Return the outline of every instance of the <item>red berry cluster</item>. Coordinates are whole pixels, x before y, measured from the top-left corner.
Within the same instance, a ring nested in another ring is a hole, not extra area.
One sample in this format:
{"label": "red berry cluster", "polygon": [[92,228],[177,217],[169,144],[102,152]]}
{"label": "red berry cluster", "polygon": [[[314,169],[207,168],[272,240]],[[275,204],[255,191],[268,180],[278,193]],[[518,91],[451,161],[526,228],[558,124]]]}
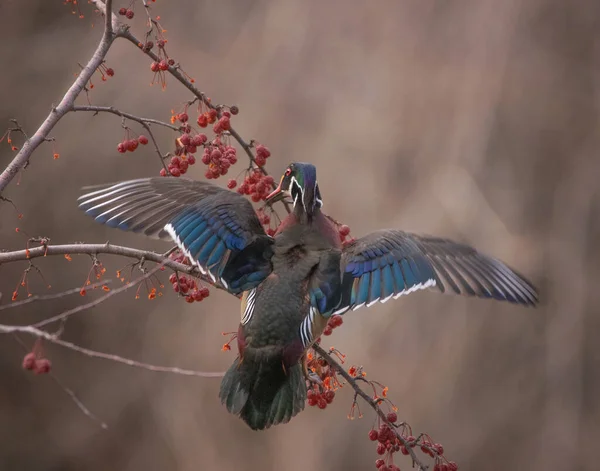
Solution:
{"label": "red berry cluster", "polygon": [[109,77],[113,77],[115,73],[113,68],[108,67],[104,64],[106,63],[102,63],[98,68],[99,73],[100,71],[102,81],[106,81],[108,76]]}
{"label": "red berry cluster", "polygon": [[328,336],[332,334],[333,330],[334,329],[342,325],[343,324],[343,320],[342,316],[338,315],[332,315],[329,319],[325,328],[323,332],[323,335]]}
{"label": "red berry cluster", "polygon": [[[165,47],[167,40],[162,37],[158,37],[156,43],[159,49],[158,54],[159,60],[152,62],[150,66],[151,71],[155,73],[152,83],[156,80],[157,76],[163,88],[166,88],[166,76],[164,72],[168,70],[170,66],[175,66],[175,61],[169,57],[165,49]],[[148,52],[154,47],[153,41],[148,41],[143,44],[139,44],[143,51]]]}
{"label": "red berry cluster", "polygon": [[335,372],[328,364],[326,360],[316,355],[312,349],[307,354],[307,369],[321,380],[320,384],[313,384],[310,388],[307,394],[307,401],[309,406],[317,406],[321,409],[325,409],[327,404],[331,404],[335,397],[335,391],[341,385],[336,377]]}
{"label": "red berry cluster", "polygon": [[327,390],[322,392],[314,389],[308,389],[307,396],[307,401],[309,406],[317,406],[321,409],[326,409],[327,405],[332,403],[332,402],[335,397],[335,392],[332,390]]}
{"label": "red berry cluster", "polygon": [[30,352],[24,356],[22,365],[24,369],[33,371],[37,374],[45,374],[51,371],[51,362],[46,358],[38,358],[35,352]]}
{"label": "red berry cluster", "polygon": [[258,202],[265,199],[271,193],[274,180],[272,176],[265,175],[263,172],[258,169],[253,169],[244,179],[238,188],[238,193],[249,196],[253,202]]}
{"label": "red berry cluster", "polygon": [[215,179],[225,175],[228,173],[229,168],[237,162],[237,152],[235,147],[224,143],[218,135],[211,143],[205,146],[201,160],[208,167],[205,173],[205,177],[208,179]]}
{"label": "red berry cluster", "polygon": [[129,19],[133,19],[134,15],[134,11],[131,9],[125,8],[123,7],[118,10],[118,14],[122,16],[124,16]]}
{"label": "red berry cluster", "polygon": [[220,134],[231,129],[230,119],[232,114],[228,111],[223,111],[220,118],[215,122],[213,126],[213,130],[216,134]]}
{"label": "red berry cluster", "polygon": [[255,160],[256,164],[261,167],[265,165],[267,160],[267,159],[271,154],[268,148],[260,144],[259,144],[255,146],[256,153],[255,158]]}
{"label": "red berry cluster", "polygon": [[170,275],[169,280],[172,284],[173,290],[184,295],[186,302],[190,303],[195,302],[200,302],[209,296],[210,292],[207,287],[199,287],[196,281],[190,277],[182,275],[178,278],[176,274],[174,273]]}
{"label": "red berry cluster", "polygon": [[[373,429],[368,432],[369,440],[377,442],[377,454],[382,456],[386,454],[386,459],[377,459],[375,463],[376,467],[381,471],[399,471],[399,468],[393,464],[393,454],[399,451],[404,455],[410,455],[408,448],[413,448],[420,446],[422,452],[434,458],[435,462],[434,471],[455,471],[459,468],[454,462],[448,461],[443,457],[444,449],[442,445],[437,443],[432,443],[428,436],[424,435],[418,439],[411,435],[401,435],[406,444],[405,446],[393,429],[388,424],[382,423],[378,430]],[[387,421],[391,424],[395,424],[398,420],[396,412],[391,412],[387,414]],[[389,462],[386,466],[386,460]]]}
{"label": "red berry cluster", "polygon": [[138,148],[138,144],[145,145],[149,142],[147,137],[141,134],[138,138],[130,139],[126,137],[124,140],[117,145],[117,149],[119,153],[124,153],[128,151],[133,152]]}
{"label": "red berry cluster", "polygon": [[218,113],[216,109],[211,108],[205,112],[199,115],[197,119],[197,124],[202,128],[206,128],[209,124],[213,124],[217,121]]}

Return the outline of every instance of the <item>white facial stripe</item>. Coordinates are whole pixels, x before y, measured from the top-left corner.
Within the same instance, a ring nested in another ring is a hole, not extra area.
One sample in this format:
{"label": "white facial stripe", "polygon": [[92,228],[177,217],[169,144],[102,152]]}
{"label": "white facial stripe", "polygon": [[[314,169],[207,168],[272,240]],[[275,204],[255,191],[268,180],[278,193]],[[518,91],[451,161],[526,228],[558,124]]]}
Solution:
{"label": "white facial stripe", "polygon": [[318,206],[320,208],[324,207],[323,206],[323,203],[321,199],[317,196],[318,188],[318,183],[316,180],[315,183],[314,191],[316,206]]}

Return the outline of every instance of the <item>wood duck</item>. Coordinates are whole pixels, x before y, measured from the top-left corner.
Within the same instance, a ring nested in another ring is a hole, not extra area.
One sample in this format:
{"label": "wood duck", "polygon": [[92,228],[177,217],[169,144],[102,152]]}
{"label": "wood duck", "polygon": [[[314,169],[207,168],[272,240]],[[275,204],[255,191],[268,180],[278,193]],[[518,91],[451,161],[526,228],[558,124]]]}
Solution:
{"label": "wood duck", "polygon": [[322,333],[329,317],[428,288],[531,306],[537,305],[538,296],[533,285],[499,260],[487,256],[466,245],[436,237],[422,236],[391,229],[373,232],[342,248],[336,224],[322,212],[323,205],[315,167],[307,163],[292,163],[286,169],[277,188],[267,198],[269,204],[289,196],[293,210],[282,223],[273,238],[266,234],[250,202],[242,196],[207,182],[161,177],[125,181],[79,197],[80,207],[102,224],[163,239],[171,238],[198,268],[218,285],[241,299],[241,320],[238,331],[238,356],[224,376],[220,389],[220,399],[230,412],[241,417],[252,429],[259,430],[288,421],[305,408],[307,389],[303,362],[306,351]]}

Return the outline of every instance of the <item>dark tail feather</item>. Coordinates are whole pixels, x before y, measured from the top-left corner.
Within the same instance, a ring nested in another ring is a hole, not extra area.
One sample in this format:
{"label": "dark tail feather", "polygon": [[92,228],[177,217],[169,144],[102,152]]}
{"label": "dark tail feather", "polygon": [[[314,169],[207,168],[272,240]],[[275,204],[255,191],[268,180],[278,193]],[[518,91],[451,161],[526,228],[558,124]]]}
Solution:
{"label": "dark tail feather", "polygon": [[221,401],[232,414],[239,415],[253,430],[261,430],[280,423],[285,423],[298,413],[304,409],[306,398],[306,386],[301,364],[296,364],[285,373],[281,364],[275,365],[271,362],[250,362],[246,357],[241,365],[238,357],[227,372],[221,384],[220,393]]}

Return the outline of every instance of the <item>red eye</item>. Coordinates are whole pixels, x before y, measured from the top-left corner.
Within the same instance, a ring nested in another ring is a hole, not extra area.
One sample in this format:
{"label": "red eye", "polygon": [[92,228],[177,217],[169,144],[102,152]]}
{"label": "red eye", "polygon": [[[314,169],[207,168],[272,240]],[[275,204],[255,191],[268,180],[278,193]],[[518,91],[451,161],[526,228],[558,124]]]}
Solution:
{"label": "red eye", "polygon": [[289,176],[291,173],[292,172],[290,168],[288,168],[285,172],[285,176]]}

